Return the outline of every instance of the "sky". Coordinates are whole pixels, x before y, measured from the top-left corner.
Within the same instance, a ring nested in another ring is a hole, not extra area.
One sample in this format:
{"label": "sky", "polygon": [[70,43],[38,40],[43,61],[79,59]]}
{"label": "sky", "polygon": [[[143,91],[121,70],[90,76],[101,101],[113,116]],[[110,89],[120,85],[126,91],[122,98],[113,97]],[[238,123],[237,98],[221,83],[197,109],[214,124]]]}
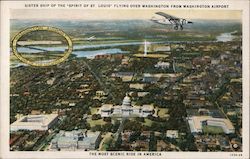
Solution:
{"label": "sky", "polygon": [[132,19],[130,20],[137,19],[150,19],[155,16],[155,12],[159,12],[160,11],[172,15],[176,17],[190,19],[197,19],[212,20],[210,19],[219,20],[241,20],[241,11],[237,10],[192,10],[194,9],[186,10],[159,10],[149,9],[145,10],[133,9],[127,10],[123,9],[93,9],[89,10],[75,9],[69,9],[65,10],[61,9],[16,9],[11,11],[11,19],[56,19],[60,20],[64,19],[67,20],[71,19],[78,20],[125,20]]}

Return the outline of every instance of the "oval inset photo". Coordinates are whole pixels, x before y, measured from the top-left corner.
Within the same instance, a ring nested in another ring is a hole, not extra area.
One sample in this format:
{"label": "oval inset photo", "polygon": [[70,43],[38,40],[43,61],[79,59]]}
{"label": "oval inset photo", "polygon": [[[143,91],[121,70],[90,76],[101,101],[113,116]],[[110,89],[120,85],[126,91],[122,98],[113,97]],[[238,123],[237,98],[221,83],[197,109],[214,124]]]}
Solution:
{"label": "oval inset photo", "polygon": [[34,26],[21,31],[13,38],[12,43],[12,51],[17,58],[26,64],[34,66],[49,66],[58,64],[64,61],[68,58],[71,53],[73,49],[72,42],[70,38],[66,33],[59,29],[54,27],[44,26]]}

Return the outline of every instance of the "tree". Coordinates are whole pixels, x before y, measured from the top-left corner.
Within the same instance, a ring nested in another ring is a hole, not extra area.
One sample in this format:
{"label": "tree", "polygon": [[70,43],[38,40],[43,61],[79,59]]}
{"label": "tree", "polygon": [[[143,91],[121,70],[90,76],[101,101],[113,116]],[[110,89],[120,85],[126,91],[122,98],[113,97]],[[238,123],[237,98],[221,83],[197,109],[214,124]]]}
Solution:
{"label": "tree", "polygon": [[117,120],[115,120],[113,126],[112,125],[112,130],[110,130],[114,133],[117,131],[120,125],[120,122]]}
{"label": "tree", "polygon": [[156,146],[156,142],[157,142],[156,138],[153,131],[152,133],[151,131],[150,136],[149,147],[149,151],[156,151],[157,150]]}
{"label": "tree", "polygon": [[97,120],[101,119],[101,115],[99,114],[93,114],[92,116],[92,120]]}
{"label": "tree", "polygon": [[124,124],[124,130],[129,130],[136,131],[139,130],[137,131],[142,131],[143,127],[141,123],[137,121],[126,120],[126,122]]}
{"label": "tree", "polygon": [[103,121],[107,122],[111,122],[111,117],[105,117],[104,116]]}
{"label": "tree", "polygon": [[129,142],[131,142],[136,141],[141,134],[141,132],[140,131],[136,131],[132,133],[129,138]]}
{"label": "tree", "polygon": [[112,125],[109,121],[109,123],[106,123],[106,124],[102,126],[102,131],[106,132],[110,132],[112,129]]}

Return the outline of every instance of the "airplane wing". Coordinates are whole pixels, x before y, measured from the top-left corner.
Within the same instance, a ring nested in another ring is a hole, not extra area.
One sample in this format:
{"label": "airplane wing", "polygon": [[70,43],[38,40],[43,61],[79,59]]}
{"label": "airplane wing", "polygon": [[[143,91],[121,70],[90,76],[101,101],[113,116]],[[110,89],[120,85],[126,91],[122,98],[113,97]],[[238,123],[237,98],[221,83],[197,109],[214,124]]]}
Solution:
{"label": "airplane wing", "polygon": [[162,16],[168,19],[170,19],[179,20],[180,18],[175,17],[171,15],[161,12],[155,12],[157,13],[154,13]]}
{"label": "airplane wing", "polygon": [[174,25],[174,29],[177,30],[178,30],[179,27],[181,31],[182,29],[183,31],[183,25],[186,24],[191,24],[194,22],[188,21],[185,19],[175,17],[171,15],[167,14],[163,12],[156,12],[155,14],[159,15],[164,17],[166,19],[158,19],[158,21],[155,17],[155,19],[150,19],[153,21],[160,24],[167,24],[167,22],[168,20],[170,24]]}

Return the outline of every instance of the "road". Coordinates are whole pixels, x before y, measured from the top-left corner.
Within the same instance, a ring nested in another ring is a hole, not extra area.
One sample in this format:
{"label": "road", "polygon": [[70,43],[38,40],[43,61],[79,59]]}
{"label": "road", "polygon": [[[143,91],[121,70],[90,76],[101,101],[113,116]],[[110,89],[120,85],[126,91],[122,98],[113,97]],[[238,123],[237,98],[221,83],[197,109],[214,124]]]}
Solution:
{"label": "road", "polygon": [[119,136],[119,134],[123,131],[125,120],[126,122],[127,118],[122,118],[121,122],[117,131],[114,135],[114,144],[116,142]]}
{"label": "road", "polygon": [[97,150],[102,151],[106,150],[104,148],[103,150],[103,145],[106,141],[107,142],[108,139],[111,138],[112,133],[109,132],[106,134],[105,135],[101,141],[99,145],[99,149]]}
{"label": "road", "polygon": [[108,92],[108,95],[112,97],[113,101],[115,98],[111,91],[110,92],[110,88],[109,90],[104,83],[98,75],[99,74],[95,73],[88,63],[85,61],[84,62],[85,65],[91,73],[95,78],[101,87],[101,89],[102,87],[107,94]]}
{"label": "road", "polygon": [[47,136],[42,139],[43,141],[38,145],[34,147],[33,146],[33,150],[38,151],[43,151],[45,147],[46,148],[49,144],[49,143],[57,133],[57,128],[61,126],[60,125],[64,122],[62,121],[66,118],[62,118],[62,120],[59,120],[57,124],[53,126],[54,127],[49,130],[52,132],[50,132],[48,136]]}
{"label": "road", "polygon": [[42,143],[40,144],[36,150],[39,151],[41,151],[44,147],[48,145],[49,141],[51,141],[51,140],[56,134],[57,133],[53,132],[51,133],[43,139]]}

